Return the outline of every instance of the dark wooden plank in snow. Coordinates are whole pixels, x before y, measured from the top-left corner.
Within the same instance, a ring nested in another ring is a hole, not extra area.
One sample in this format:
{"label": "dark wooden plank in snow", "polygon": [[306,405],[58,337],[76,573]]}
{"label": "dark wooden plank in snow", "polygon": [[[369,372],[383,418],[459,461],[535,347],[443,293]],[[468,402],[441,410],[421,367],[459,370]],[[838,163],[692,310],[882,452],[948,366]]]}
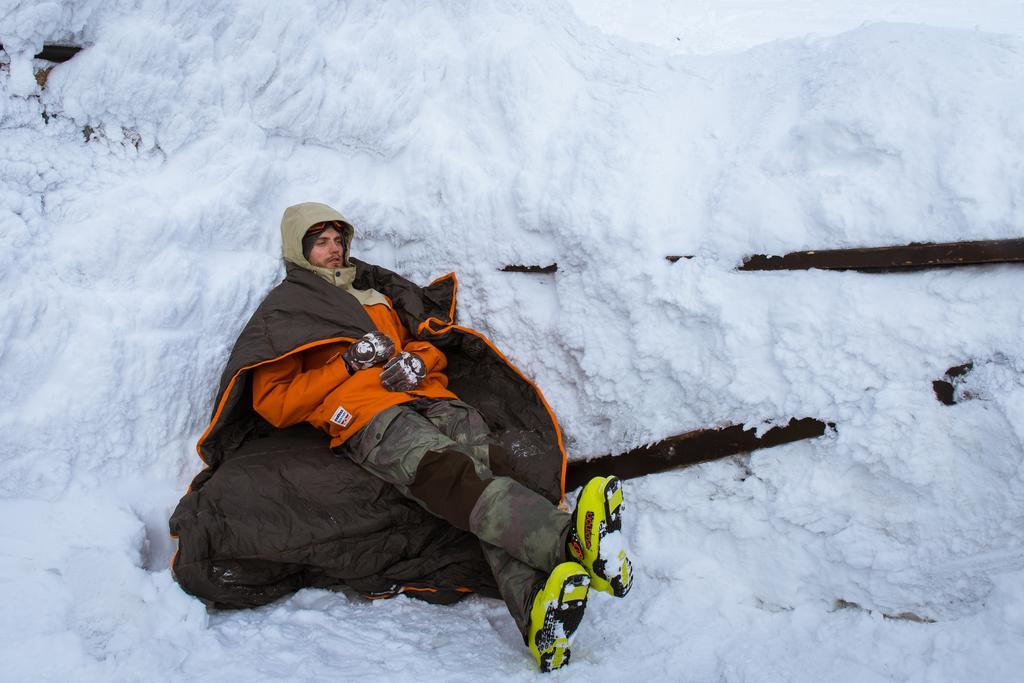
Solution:
{"label": "dark wooden plank in snow", "polygon": [[742,425],[734,425],[718,429],[699,430],[679,435],[618,455],[608,455],[585,461],[570,462],[567,467],[566,489],[571,490],[587,482],[591,477],[613,475],[626,479],[714,460],[741,453],[823,435],[828,427],[836,427],[814,418],[793,419],[786,426],[773,427],[758,438],[754,429],[744,429]]}
{"label": "dark wooden plank in snow", "polygon": [[1024,262],[1024,238],[944,243],[916,243],[900,246],[794,252],[781,256],[754,255],[746,258],[738,270],[748,271],[763,270],[798,270],[815,268],[829,270],[853,270],[869,272],[880,272],[983,264]]}
{"label": "dark wooden plank in snow", "polygon": [[557,272],[557,263],[546,266],[528,265],[506,265],[500,270],[503,272],[536,273],[546,274]]}
{"label": "dark wooden plank in snow", "polygon": [[[57,45],[44,45],[42,51],[33,56],[37,59],[58,63],[66,62],[76,55],[82,48],[77,46]],[[0,43],[0,50],[5,50],[4,46]]]}
{"label": "dark wooden plank in snow", "polygon": [[82,48],[77,46],[55,45],[44,45],[43,50],[35,56],[35,58],[58,63],[66,62],[76,55]]}

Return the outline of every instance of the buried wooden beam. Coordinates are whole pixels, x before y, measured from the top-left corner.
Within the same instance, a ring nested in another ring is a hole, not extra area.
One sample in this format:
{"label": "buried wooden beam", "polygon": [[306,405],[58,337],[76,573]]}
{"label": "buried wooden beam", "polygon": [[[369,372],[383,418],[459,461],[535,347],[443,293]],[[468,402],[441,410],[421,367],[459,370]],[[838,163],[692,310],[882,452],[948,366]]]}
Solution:
{"label": "buried wooden beam", "polygon": [[793,419],[786,426],[773,427],[758,438],[755,429],[744,429],[742,425],[733,425],[723,428],[693,431],[618,455],[607,455],[585,461],[568,462],[566,478],[566,490],[571,490],[586,483],[591,477],[614,475],[622,480],[723,458],[728,456],[824,435],[827,428],[835,429],[835,425],[812,418]]}
{"label": "buried wooden beam", "polygon": [[882,272],[983,264],[1024,262],[1024,238],[1011,239],[942,243],[913,243],[901,246],[806,251],[789,253],[783,256],[754,255],[746,258],[738,270],[744,271],[821,269],[828,270],[853,270],[865,272]]}
{"label": "buried wooden beam", "polygon": [[557,272],[557,263],[555,263],[547,266],[527,265],[506,265],[500,270],[503,272],[513,272],[537,274],[547,274]]}
{"label": "buried wooden beam", "polygon": [[82,47],[61,45],[44,45],[43,50],[39,53],[35,55],[35,59],[40,59],[56,63],[62,63],[69,60],[82,50]]}
{"label": "buried wooden beam", "polygon": [[[83,49],[77,46],[57,45],[44,45],[43,49],[33,57],[39,59],[56,63],[62,63],[69,60]],[[6,51],[3,45],[0,43],[0,50]]]}

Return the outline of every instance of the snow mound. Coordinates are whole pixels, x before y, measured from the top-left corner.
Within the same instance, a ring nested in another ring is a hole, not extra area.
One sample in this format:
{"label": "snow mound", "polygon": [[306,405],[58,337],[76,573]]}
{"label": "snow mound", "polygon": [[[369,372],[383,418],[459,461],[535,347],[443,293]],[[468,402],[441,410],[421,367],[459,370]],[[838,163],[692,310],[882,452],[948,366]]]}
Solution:
{"label": "snow mound", "polygon": [[[637,586],[625,601],[593,600],[565,677],[837,679],[1008,677],[1024,663],[1016,645],[1024,631],[1024,441],[1023,272],[1012,265],[879,276],[854,273],[743,273],[733,270],[746,254],[1019,236],[1024,217],[1024,40],[1019,34],[881,22],[829,37],[798,37],[727,54],[687,56],[603,33],[580,20],[566,3],[463,4],[204,2],[31,3],[7,0],[0,30],[0,260],[6,301],[0,319],[0,468],[4,654],[13,679],[258,678],[364,676],[409,680],[440,670],[447,679],[529,675],[529,660],[501,604],[477,598],[445,610],[401,599],[371,606],[345,595],[310,590],[258,611],[212,615],[172,584],[166,518],[200,464],[192,449],[209,416],[216,382],[236,333],[281,273],[276,226],[285,205],[320,200],[339,207],[357,225],[356,255],[425,282],[452,269],[460,275],[461,321],[488,334],[540,386],[562,422],[572,459],[621,451],[694,428],[811,416],[837,423],[838,431],[819,439],[625,484]],[[931,385],[947,368],[974,360],[972,396],[950,407],[936,401]],[[54,40],[86,45],[79,55],[49,72],[43,89],[32,76],[34,51]],[[502,265],[558,263],[551,275],[503,274]]]}

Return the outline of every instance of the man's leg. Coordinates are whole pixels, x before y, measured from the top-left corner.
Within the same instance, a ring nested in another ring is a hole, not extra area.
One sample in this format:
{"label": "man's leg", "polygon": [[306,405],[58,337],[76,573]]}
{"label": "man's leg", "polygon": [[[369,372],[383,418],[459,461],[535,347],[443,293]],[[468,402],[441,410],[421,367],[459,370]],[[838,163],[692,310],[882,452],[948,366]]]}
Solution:
{"label": "man's leg", "polygon": [[525,642],[528,632],[531,606],[533,597],[547,578],[547,574],[535,569],[516,559],[500,548],[481,542],[483,553],[490,566],[500,593]]}
{"label": "man's leg", "polygon": [[[584,567],[574,562],[561,562],[549,572],[539,571],[518,560],[501,548],[481,541],[481,546],[508,609],[541,671],[551,671],[569,663],[572,642],[585,612],[591,578]],[[475,409],[460,401],[426,404],[417,407],[439,430],[457,442],[461,450],[471,455],[474,461],[496,474],[508,469],[504,452],[491,446],[490,433],[483,419]],[[500,477],[486,489],[485,495],[501,481]],[[565,539],[560,537],[557,544],[563,548]],[[479,500],[475,510],[481,507]]]}
{"label": "man's leg", "polygon": [[569,517],[542,496],[508,477],[495,477],[490,468],[486,427],[476,411],[460,402],[426,401],[421,403],[401,405],[383,411],[346,443],[343,450],[353,461],[376,476],[395,485],[403,494],[415,500],[431,513],[443,518],[458,528],[469,531],[485,542],[502,548],[517,559],[546,573],[564,560]]}
{"label": "man's leg", "polygon": [[[471,456],[478,476],[484,476],[502,468],[502,462],[492,462],[492,458],[497,452],[491,441],[489,431],[483,418],[474,408],[460,401],[432,401],[417,405],[418,411],[435,425],[438,430],[456,442],[460,450]],[[547,574],[517,559],[500,547],[481,540],[481,547],[494,575],[499,591],[525,641],[529,629],[530,611],[533,597],[545,582]]]}
{"label": "man's leg", "polygon": [[426,401],[385,411],[345,445],[350,457],[371,472],[394,485],[429,511],[478,536],[504,600],[542,672],[559,668],[569,662],[571,644],[585,609],[590,578],[585,567],[565,560],[565,547],[570,518],[541,496],[507,477],[494,477],[492,456],[501,453],[490,445],[489,433],[481,416],[472,407],[457,401]]}

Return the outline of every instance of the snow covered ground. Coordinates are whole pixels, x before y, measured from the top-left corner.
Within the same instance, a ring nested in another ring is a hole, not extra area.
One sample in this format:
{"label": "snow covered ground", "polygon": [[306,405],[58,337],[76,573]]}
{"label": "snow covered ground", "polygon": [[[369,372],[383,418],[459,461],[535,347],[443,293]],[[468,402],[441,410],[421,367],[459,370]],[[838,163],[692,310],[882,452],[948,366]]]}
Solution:
{"label": "snow covered ground", "polygon": [[867,23],[898,22],[990,32],[1020,34],[1024,27],[1024,4],[1004,0],[976,0],[966,3],[956,0],[859,0],[855,2],[808,0],[608,0],[571,0],[572,6],[582,20],[609,33],[636,41],[654,44],[679,54],[700,54],[743,50],[765,42],[790,39],[815,34],[820,36],[837,34]]}
{"label": "snow covered ground", "polygon": [[[1024,10],[1020,2],[740,0],[460,3],[95,0],[0,0],[0,283],[0,634],[2,680],[422,680],[533,679],[532,662],[501,602],[474,597],[447,609],[400,598],[371,604],[346,594],[309,590],[257,611],[212,614],[172,582],[167,518],[200,463],[194,452],[227,351],[250,312],[281,274],[277,227],[283,207],[302,200],[333,203],[357,225],[356,255],[424,282],[454,269],[460,277],[461,321],[488,333],[543,390],[562,421],[572,459],[616,452],[694,428],[811,416],[835,422],[839,430],[822,438],[627,483],[627,531],[639,578],[626,600],[594,596],[562,680],[1015,680],[1024,664],[1024,268],[1004,265],[892,275],[823,272],[741,273],[733,269],[748,253],[1024,236]],[[88,46],[38,86],[31,57],[46,41]],[[967,360],[976,362],[953,407],[937,402],[930,382]],[[502,274],[502,265],[554,263],[554,275]]]}

